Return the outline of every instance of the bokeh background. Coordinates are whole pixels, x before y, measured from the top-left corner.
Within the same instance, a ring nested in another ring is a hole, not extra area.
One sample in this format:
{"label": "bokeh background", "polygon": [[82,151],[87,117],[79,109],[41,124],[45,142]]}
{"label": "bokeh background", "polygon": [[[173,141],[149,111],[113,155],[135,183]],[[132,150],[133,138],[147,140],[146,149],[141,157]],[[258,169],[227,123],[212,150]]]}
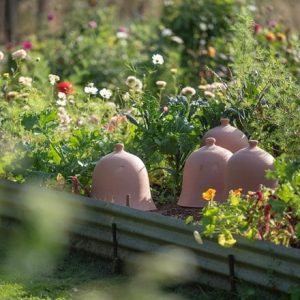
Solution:
{"label": "bokeh background", "polygon": [[[119,18],[115,21],[121,24],[130,22],[144,17],[159,18],[162,10],[163,0],[154,0],[150,1],[140,0],[67,0],[63,1],[57,0],[0,0],[0,42],[3,43],[10,41],[17,41],[34,33],[42,33],[43,28],[49,25],[47,21],[53,18],[51,25],[51,31],[56,32],[60,30],[62,23],[66,22],[66,17],[77,9],[85,10],[87,6],[94,6],[98,5],[105,6],[113,5],[117,7]],[[296,30],[300,29],[300,20],[299,16],[300,8],[300,0],[257,0],[256,3],[258,10],[256,15],[258,20],[275,19],[280,21],[290,28]]]}

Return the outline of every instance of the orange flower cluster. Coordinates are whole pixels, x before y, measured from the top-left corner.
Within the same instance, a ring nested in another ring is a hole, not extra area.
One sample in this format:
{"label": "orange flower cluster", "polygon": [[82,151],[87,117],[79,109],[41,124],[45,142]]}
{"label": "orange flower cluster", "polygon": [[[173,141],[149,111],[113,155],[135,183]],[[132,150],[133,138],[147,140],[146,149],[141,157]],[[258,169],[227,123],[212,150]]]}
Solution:
{"label": "orange flower cluster", "polygon": [[286,40],[286,35],[282,33],[278,32],[275,34],[271,31],[266,34],[266,38],[269,42],[273,42],[277,40],[281,42],[285,42]]}
{"label": "orange flower cluster", "polygon": [[214,199],[216,192],[216,190],[212,188],[209,188],[206,192],[202,193],[202,196],[204,200],[208,201],[212,201]]}

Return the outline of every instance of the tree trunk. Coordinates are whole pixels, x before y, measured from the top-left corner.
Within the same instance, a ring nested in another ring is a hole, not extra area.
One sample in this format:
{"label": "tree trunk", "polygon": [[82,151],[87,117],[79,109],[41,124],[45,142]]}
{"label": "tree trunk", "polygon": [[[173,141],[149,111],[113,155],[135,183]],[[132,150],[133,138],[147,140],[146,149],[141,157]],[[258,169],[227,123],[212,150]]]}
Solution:
{"label": "tree trunk", "polygon": [[12,43],[15,41],[16,37],[16,24],[17,16],[18,10],[17,12],[18,4],[18,0],[4,0],[4,38],[6,43]]}
{"label": "tree trunk", "polygon": [[48,0],[37,0],[37,32],[40,33],[44,27],[46,18],[46,14],[48,6]]}

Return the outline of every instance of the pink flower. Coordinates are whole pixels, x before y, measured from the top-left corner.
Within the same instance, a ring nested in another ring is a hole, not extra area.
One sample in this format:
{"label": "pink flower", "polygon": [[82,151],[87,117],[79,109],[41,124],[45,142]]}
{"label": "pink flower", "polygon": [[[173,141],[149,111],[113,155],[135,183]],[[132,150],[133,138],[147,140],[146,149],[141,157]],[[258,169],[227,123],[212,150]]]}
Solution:
{"label": "pink flower", "polygon": [[273,20],[270,20],[268,23],[269,26],[274,28],[275,27],[277,26],[277,21]]}
{"label": "pink flower", "polygon": [[96,21],[92,20],[88,22],[89,27],[93,29],[97,28],[98,25]]}
{"label": "pink flower", "polygon": [[124,26],[120,26],[117,31],[120,32],[128,33],[128,29]]}
{"label": "pink flower", "polygon": [[48,23],[49,22],[50,22],[54,20],[54,15],[51,13],[50,12],[47,16]]}
{"label": "pink flower", "polygon": [[22,48],[25,50],[31,50],[33,46],[31,42],[29,41],[26,41],[22,42]]}

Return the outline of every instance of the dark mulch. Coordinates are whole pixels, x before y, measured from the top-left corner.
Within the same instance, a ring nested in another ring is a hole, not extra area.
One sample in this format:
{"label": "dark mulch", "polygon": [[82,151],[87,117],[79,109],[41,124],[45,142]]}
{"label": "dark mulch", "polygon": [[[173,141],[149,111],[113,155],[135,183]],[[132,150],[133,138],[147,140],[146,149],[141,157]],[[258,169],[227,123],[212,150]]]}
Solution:
{"label": "dark mulch", "polygon": [[188,216],[193,216],[194,220],[197,221],[201,218],[200,217],[201,208],[197,208],[183,207],[179,206],[176,204],[163,204],[161,205],[157,205],[157,210],[153,211],[166,216],[171,216],[180,219],[185,220]]}

